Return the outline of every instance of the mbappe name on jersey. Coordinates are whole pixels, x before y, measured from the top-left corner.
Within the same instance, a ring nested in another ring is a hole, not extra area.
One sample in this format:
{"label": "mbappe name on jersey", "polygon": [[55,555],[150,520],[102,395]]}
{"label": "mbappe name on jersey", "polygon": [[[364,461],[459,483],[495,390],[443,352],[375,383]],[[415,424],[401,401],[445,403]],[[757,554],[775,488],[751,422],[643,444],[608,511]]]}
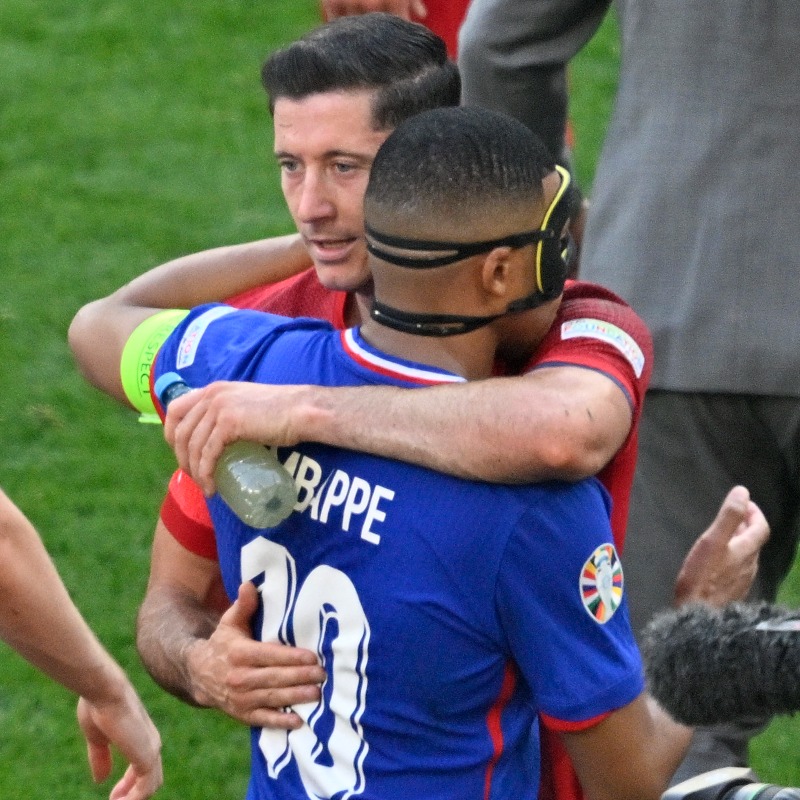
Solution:
{"label": "mbappe name on jersey", "polygon": [[283,464],[293,476],[298,493],[298,501],[295,507],[295,513],[309,513],[311,518],[325,524],[329,522],[330,513],[333,508],[342,506],[341,529],[346,532],[350,530],[351,523],[360,524],[360,537],[366,541],[378,545],[381,537],[373,528],[386,519],[386,505],[392,501],[395,495],[394,491],[378,484],[372,485],[361,477],[351,475],[337,468],[324,477],[322,467],[315,459],[294,450]]}

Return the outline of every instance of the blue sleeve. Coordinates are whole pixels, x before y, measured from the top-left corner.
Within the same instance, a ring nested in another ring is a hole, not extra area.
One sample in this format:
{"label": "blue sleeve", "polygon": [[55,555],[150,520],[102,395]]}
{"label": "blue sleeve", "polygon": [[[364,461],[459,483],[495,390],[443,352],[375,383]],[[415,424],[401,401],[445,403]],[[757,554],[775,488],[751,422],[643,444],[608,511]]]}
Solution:
{"label": "blue sleeve", "polygon": [[209,304],[194,308],[163,344],[154,362],[151,386],[160,375],[169,372],[177,372],[190,387],[201,387],[217,380],[254,380],[265,355],[283,333],[305,327],[324,327],[326,323],[309,320],[295,320],[254,310],[241,310],[222,304]]}
{"label": "blue sleeve", "polygon": [[539,500],[524,514],[514,534],[510,537],[498,576],[498,610],[511,654],[535,696],[538,710],[559,720],[578,723],[589,720],[630,703],[644,689],[642,663],[629,621],[621,566],[612,542],[606,495],[595,479],[573,484],[542,484]]}

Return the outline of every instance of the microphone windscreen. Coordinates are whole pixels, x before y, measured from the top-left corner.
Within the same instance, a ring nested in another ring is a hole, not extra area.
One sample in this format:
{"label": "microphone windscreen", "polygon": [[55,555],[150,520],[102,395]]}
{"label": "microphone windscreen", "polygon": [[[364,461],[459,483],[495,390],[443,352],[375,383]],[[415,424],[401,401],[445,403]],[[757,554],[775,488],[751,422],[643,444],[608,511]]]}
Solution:
{"label": "microphone windscreen", "polygon": [[781,714],[790,714],[800,710],[800,611],[783,608],[767,603],[747,603],[741,602],[717,610],[702,604],[691,604],[674,611],[664,612],[654,617],[643,633],[641,645],[650,692],[677,721],[694,726],[739,722]]}

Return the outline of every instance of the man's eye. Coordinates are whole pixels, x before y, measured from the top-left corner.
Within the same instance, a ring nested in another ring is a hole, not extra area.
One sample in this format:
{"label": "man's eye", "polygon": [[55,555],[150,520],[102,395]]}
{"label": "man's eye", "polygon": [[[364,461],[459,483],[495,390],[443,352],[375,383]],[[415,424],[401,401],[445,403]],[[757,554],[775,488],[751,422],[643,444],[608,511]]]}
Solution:
{"label": "man's eye", "polygon": [[344,174],[354,171],[356,168],[354,164],[339,162],[334,163],[334,168],[337,173]]}
{"label": "man's eye", "polygon": [[292,172],[296,171],[299,167],[298,162],[293,160],[280,160],[279,165],[281,170],[287,172]]}

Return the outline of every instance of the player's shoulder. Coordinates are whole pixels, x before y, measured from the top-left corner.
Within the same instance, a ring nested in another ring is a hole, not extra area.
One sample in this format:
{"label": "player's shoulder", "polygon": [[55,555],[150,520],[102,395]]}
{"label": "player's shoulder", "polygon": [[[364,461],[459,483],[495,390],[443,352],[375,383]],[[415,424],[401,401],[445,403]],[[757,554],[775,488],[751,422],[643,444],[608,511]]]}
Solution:
{"label": "player's shoulder", "polygon": [[651,334],[646,324],[634,309],[623,298],[601,285],[585,281],[567,281],[556,321],[560,323],[579,320],[590,320],[611,325],[631,336],[645,349],[651,349]]}
{"label": "player's shoulder", "polygon": [[562,305],[580,302],[587,303],[596,303],[600,306],[609,304],[623,308],[631,308],[629,304],[621,297],[609,289],[599,284],[581,280],[568,280],[565,285],[563,294]]}
{"label": "player's shoulder", "polygon": [[611,501],[609,493],[596,477],[590,477],[576,482],[556,481],[546,481],[534,485],[528,490],[514,496],[513,506],[516,519],[508,532],[509,542],[532,542],[537,551],[544,556],[559,553],[563,555],[590,550],[599,543],[613,540],[610,524]]}
{"label": "player's shoulder", "polygon": [[333,330],[333,326],[327,320],[310,317],[292,317],[261,309],[243,308],[234,307],[226,303],[210,303],[193,308],[185,320],[184,325],[189,328],[198,327],[203,328],[219,321],[224,322],[227,327],[238,327],[248,330],[274,329],[287,330],[297,329],[328,330]]}
{"label": "player's shoulder", "polygon": [[594,508],[603,508],[607,514],[610,509],[610,496],[606,488],[596,476],[590,476],[574,481],[555,480],[545,481],[533,485],[538,491],[538,496],[543,504],[569,509],[576,506],[585,505]]}
{"label": "player's shoulder", "polygon": [[540,516],[548,518],[573,518],[579,516],[598,514],[606,520],[610,514],[611,502],[609,492],[596,476],[591,476],[575,481],[551,480],[522,485],[505,486],[508,502],[512,504],[516,502],[529,518]]}
{"label": "player's shoulder", "polygon": [[216,379],[232,379],[230,370],[235,362],[241,366],[261,357],[279,343],[284,351],[311,347],[313,342],[324,342],[338,338],[338,331],[327,321],[309,317],[292,318],[252,309],[238,309],[226,304],[214,303],[194,308],[176,331],[171,344],[165,354],[176,358],[178,369],[192,365],[201,352],[204,365],[215,370]]}

